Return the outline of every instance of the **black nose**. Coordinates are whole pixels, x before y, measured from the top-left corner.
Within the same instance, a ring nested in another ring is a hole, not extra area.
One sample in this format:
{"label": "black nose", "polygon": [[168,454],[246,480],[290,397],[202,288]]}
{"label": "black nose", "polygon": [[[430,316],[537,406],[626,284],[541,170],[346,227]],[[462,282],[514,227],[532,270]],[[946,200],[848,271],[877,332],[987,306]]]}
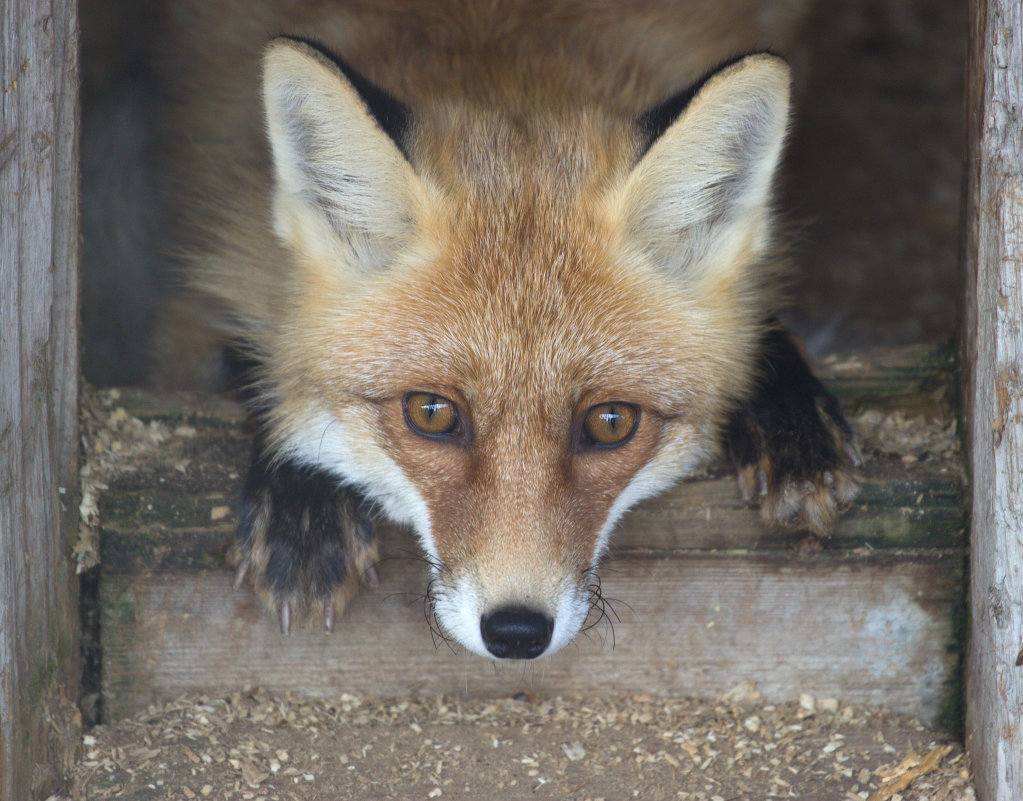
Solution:
{"label": "black nose", "polygon": [[550,643],[553,629],[553,620],[545,614],[520,606],[510,606],[497,609],[491,613],[482,616],[480,625],[482,637],[488,651],[495,657],[505,659],[533,659],[541,655]]}

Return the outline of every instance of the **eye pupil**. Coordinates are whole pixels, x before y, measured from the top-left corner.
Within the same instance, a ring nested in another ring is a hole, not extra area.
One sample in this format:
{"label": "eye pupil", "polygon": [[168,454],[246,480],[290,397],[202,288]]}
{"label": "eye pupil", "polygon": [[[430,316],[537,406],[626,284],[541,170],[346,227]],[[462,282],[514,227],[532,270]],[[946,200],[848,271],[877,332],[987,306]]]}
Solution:
{"label": "eye pupil", "polygon": [[615,447],[625,444],[634,432],[638,423],[638,409],[630,404],[618,403],[606,403],[594,406],[586,414],[583,420],[583,433],[589,444],[599,447]]}
{"label": "eye pupil", "polygon": [[601,413],[600,416],[605,425],[612,433],[616,432],[618,428],[622,423],[621,416],[615,407],[611,407],[608,411]]}
{"label": "eye pupil", "polygon": [[423,404],[422,409],[428,420],[432,420],[435,415],[439,414],[442,410],[442,404],[438,402],[436,398],[432,398],[431,400]]}
{"label": "eye pupil", "polygon": [[407,425],[414,433],[427,437],[447,436],[455,433],[459,420],[458,408],[453,402],[441,396],[429,393],[411,393],[404,398],[404,412]]}

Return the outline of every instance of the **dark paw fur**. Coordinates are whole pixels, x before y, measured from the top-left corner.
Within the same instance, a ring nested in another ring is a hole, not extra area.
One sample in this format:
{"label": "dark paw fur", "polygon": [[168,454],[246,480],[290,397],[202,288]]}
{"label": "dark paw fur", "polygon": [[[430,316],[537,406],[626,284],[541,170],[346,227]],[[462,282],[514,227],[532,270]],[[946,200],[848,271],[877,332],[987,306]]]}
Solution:
{"label": "dark paw fur", "polygon": [[377,551],[371,523],[362,497],[349,488],[341,487],[335,476],[288,462],[271,463],[257,451],[242,491],[238,537],[239,558],[236,587],[247,577],[257,593],[277,615],[283,632],[288,633],[293,620],[320,615],[327,630],[333,630],[335,620],[361,585],[376,586]]}
{"label": "dark paw fur", "polygon": [[785,331],[772,330],[765,334],[758,381],[753,396],[731,416],[726,431],[727,450],[737,470],[740,490],[746,499],[759,502],[763,521],[768,524],[798,527],[823,536],[830,531],[839,512],[850,504],[858,492],[857,469],[861,461],[855,437],[837,401],[814,376]]}

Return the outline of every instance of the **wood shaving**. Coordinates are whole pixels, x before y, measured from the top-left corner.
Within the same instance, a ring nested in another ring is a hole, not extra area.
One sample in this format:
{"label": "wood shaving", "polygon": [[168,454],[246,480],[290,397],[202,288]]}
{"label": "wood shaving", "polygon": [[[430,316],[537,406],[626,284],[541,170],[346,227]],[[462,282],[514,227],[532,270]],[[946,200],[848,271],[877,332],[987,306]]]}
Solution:
{"label": "wood shaving", "polygon": [[870,797],[869,801],[887,801],[895,795],[903,792],[917,779],[936,770],[942,761],[954,749],[950,744],[935,748],[922,758],[917,754],[911,754],[905,758],[893,769],[879,769],[876,773],[886,785]]}
{"label": "wood shaving", "polygon": [[[186,450],[200,440],[200,429],[193,425],[176,422],[166,423],[155,414],[151,419],[142,420],[126,411],[123,395],[132,393],[114,388],[99,389],[84,385],[82,391],[80,421],[80,429],[83,448],[83,465],[81,470],[79,538],[73,550],[79,575],[98,565],[100,558],[99,535],[102,502],[107,490],[121,477],[137,473],[156,459],[180,473],[188,475],[199,469],[199,465],[185,455]],[[231,507],[221,505],[210,510],[213,522],[230,519]]]}
{"label": "wood shaving", "polygon": [[850,421],[857,434],[867,446],[881,452],[902,456],[904,461],[915,461],[936,458],[951,459],[958,453],[959,441],[955,419],[948,420],[932,419],[920,415],[910,416],[901,411],[886,413],[869,408],[855,417]]}
{"label": "wood shaving", "polygon": [[113,725],[95,727],[83,740],[83,758],[74,769],[69,795],[59,800],[212,798],[245,801],[338,801],[437,798],[465,801],[516,799],[672,799],[676,801],[783,798],[852,801],[976,801],[963,748],[910,718],[868,707],[816,703],[808,716],[806,703],[764,704],[750,682],[714,702],[640,696],[609,698],[511,698],[468,700],[446,697],[391,700],[351,695],[315,699],[254,689],[178,699]]}
{"label": "wood shaving", "polygon": [[100,499],[110,480],[123,471],[132,469],[132,459],[153,452],[165,443],[173,435],[167,426],[155,419],[146,423],[130,415],[119,405],[120,391],[115,388],[99,390],[85,385],[82,389],[80,427],[84,457],[80,473],[81,481],[80,523],[78,540],[73,549],[77,573],[81,574],[99,563]]}

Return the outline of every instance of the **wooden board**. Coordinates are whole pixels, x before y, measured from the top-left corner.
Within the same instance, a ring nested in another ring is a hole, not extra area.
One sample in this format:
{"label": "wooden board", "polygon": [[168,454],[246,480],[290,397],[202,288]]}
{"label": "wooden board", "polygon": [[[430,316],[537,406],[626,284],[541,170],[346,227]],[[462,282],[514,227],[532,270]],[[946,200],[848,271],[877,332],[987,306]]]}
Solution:
{"label": "wooden board", "polygon": [[972,0],[967,77],[967,148],[964,222],[964,388],[971,452],[973,528],[971,538],[971,642],[968,662],[967,735],[981,801],[1017,801],[1023,797],[1023,501],[1023,136],[1023,8],[1017,0]]}
{"label": "wooden board", "polygon": [[45,797],[57,789],[77,745],[77,610],[66,523],[76,521],[77,423],[77,33],[76,2],[20,0],[0,4],[0,407],[0,800],[13,801]]}
{"label": "wooden board", "polygon": [[381,587],[357,597],[332,636],[314,627],[283,636],[248,591],[233,591],[228,571],[156,572],[112,577],[102,589],[106,710],[114,719],[187,691],[215,692],[251,686],[313,694],[359,692],[390,696],[417,694],[495,695],[526,689],[540,695],[634,693],[714,697],[751,678],[767,699],[796,700],[800,693],[880,704],[933,720],[939,715],[957,679],[952,610],[958,603],[963,569],[961,552],[901,555],[898,559],[863,557],[801,561],[778,555],[619,556],[603,570],[603,587],[620,619],[598,624],[559,654],[536,663],[501,667],[451,649],[431,636],[418,593],[427,585],[423,564],[409,559],[386,560],[380,565]]}
{"label": "wooden board", "polygon": [[[247,440],[240,437],[231,442],[204,432],[199,441],[172,460],[162,483],[146,470],[119,478],[103,500],[104,571],[121,572],[155,567],[188,569],[216,558],[209,550],[215,540],[230,541],[234,530],[234,505],[249,449]],[[899,459],[875,457],[865,467],[861,494],[851,509],[844,514],[826,543],[830,552],[846,549],[962,548],[966,524],[960,506],[959,472],[946,462],[924,462],[908,468]],[[761,527],[756,511],[740,499],[734,478],[724,472],[677,486],[659,497],[642,502],[629,513],[612,539],[616,547],[654,553],[684,549],[703,551],[791,551],[802,539],[788,530]],[[211,524],[214,508],[232,506],[218,527]],[[174,465],[187,461],[190,475],[179,472]]]}
{"label": "wooden board", "polygon": [[[357,597],[332,637],[314,628],[284,637],[247,589],[233,591],[226,555],[234,537],[232,506],[250,453],[237,407],[213,400],[123,392],[116,402],[144,420],[162,422],[170,432],[187,423],[187,434],[161,444],[161,459],[142,461],[113,481],[101,504],[103,687],[106,716],[117,717],[189,690],[213,691],[251,685],[310,693],[360,691],[393,696],[419,692],[488,695],[526,688],[539,693],[632,692],[715,696],[750,678],[768,698],[789,699],[805,693],[888,705],[935,721],[958,697],[959,636],[965,536],[960,504],[960,473],[955,463],[937,458],[906,462],[899,456],[869,450],[863,495],[822,548],[800,549],[800,536],[762,528],[755,512],[739,499],[734,479],[721,468],[637,507],[616,531],[614,557],[601,570],[606,594],[617,600],[613,648],[603,622],[551,660],[498,670],[488,661],[454,652],[432,639],[419,596],[428,582],[410,535],[382,525],[382,588]],[[900,358],[875,359],[865,355],[824,365],[824,371],[845,394],[938,414],[943,363],[907,350]]]}

